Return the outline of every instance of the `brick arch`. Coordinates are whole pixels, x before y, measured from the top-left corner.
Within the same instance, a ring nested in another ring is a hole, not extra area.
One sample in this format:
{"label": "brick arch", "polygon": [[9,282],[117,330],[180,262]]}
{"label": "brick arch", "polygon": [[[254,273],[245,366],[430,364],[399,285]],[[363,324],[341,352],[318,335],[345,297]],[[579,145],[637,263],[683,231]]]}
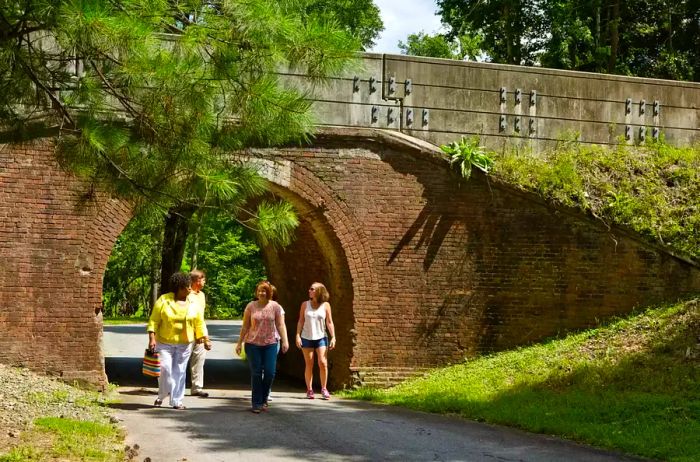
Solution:
{"label": "brick arch", "polygon": [[[270,193],[289,198],[302,214],[301,239],[287,251],[264,250],[271,276],[287,284],[285,306],[292,315],[306,295],[307,277],[327,282],[334,293],[342,346],[333,358],[336,386],[356,381],[377,385],[391,384],[421,369],[461,360],[465,357],[515,347],[573,329],[587,327],[608,316],[626,314],[635,307],[671,299],[700,290],[700,270],[697,264],[677,257],[622,230],[606,228],[589,217],[544,202],[477,173],[466,183],[457,181],[435,148],[400,134],[391,135],[380,131],[336,130],[317,137],[312,145],[254,152],[273,181]],[[0,146],[0,326],[1,361],[103,386],[106,380],[100,342],[102,323],[95,310],[101,298],[102,274],[114,243],[131,216],[129,206],[98,193],[85,198],[85,185],[56,165],[51,141]],[[309,271],[304,258],[318,262]],[[298,370],[299,364],[284,366]]]}
{"label": "brick arch", "polygon": [[[262,248],[263,254],[270,280],[278,286],[281,301],[287,313],[286,319],[290,340],[293,344],[300,304],[306,299],[306,290],[310,283],[317,281],[324,283],[330,291],[338,342],[336,351],[329,355],[330,385],[335,388],[349,385],[357,380],[358,360],[361,356],[361,350],[357,348],[355,307],[375,303],[374,296],[377,292],[377,276],[369,263],[375,259],[371,249],[366,245],[368,239],[352,210],[335,196],[332,190],[313,172],[293,160],[294,152],[258,152],[265,165],[259,170],[271,182],[270,189],[272,195],[283,198],[294,205],[300,219],[295,241],[286,249]],[[292,347],[289,354],[281,358],[280,367],[284,373],[303,379],[303,360],[299,351]]]}

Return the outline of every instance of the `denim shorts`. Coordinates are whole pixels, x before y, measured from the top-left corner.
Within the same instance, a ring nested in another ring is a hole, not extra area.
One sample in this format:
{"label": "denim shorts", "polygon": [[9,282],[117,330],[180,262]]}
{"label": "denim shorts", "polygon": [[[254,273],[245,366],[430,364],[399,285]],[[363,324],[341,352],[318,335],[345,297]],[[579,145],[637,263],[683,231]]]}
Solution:
{"label": "denim shorts", "polygon": [[311,348],[315,349],[321,347],[326,347],[328,344],[327,336],[317,340],[308,340],[302,337],[301,340],[302,344],[302,348]]}

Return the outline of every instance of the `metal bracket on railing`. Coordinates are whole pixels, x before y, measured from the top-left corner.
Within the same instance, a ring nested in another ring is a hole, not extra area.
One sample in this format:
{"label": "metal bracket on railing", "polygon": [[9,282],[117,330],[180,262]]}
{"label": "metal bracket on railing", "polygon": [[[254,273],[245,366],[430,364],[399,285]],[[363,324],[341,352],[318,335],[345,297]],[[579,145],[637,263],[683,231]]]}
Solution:
{"label": "metal bracket on railing", "polygon": [[404,83],[404,90],[405,96],[409,96],[412,92],[412,80],[410,79],[406,79]]}
{"label": "metal bracket on railing", "polygon": [[407,126],[411,126],[413,125],[414,117],[413,109],[411,108],[407,108],[406,111],[406,122]]}
{"label": "metal bracket on railing", "polygon": [[372,77],[369,78],[369,90],[370,94],[375,93],[377,90],[376,84],[377,82],[376,78],[372,76]]}
{"label": "metal bracket on railing", "polygon": [[396,92],[396,78],[393,76],[389,78],[388,88],[388,92],[389,96],[393,96]]}
{"label": "metal bracket on railing", "polygon": [[360,91],[360,87],[359,82],[360,84],[360,80],[359,76],[355,76],[353,79],[353,93],[356,93]]}

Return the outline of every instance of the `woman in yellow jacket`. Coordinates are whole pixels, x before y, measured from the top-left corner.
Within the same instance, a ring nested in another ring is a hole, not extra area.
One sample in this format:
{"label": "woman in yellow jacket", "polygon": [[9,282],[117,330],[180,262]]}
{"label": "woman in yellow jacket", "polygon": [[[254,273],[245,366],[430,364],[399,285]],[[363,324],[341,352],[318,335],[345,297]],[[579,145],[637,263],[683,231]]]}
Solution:
{"label": "woman in yellow jacket", "polygon": [[148,349],[154,349],[159,353],[161,374],[159,380],[159,386],[158,397],[155,401],[154,406],[161,406],[166,396],[170,396],[170,405],[175,409],[184,410],[183,400],[185,391],[186,371],[187,366],[194,342],[198,339],[204,338],[205,349],[210,350],[211,346],[205,324],[203,314],[191,297],[189,298],[191,278],[188,274],[179,272],[172,275],[170,284],[173,291],[162,295],[157,301],[153,308],[147,327],[149,342]]}

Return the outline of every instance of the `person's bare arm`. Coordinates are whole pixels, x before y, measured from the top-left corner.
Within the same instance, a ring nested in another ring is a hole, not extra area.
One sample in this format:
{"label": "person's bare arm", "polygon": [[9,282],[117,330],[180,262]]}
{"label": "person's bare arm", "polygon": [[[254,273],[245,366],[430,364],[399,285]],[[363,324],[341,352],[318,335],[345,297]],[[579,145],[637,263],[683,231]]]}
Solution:
{"label": "person's bare arm", "polygon": [[296,339],[295,343],[300,350],[302,347],[301,337],[301,333],[303,329],[305,318],[305,303],[307,302],[302,302],[300,309],[298,323],[297,321],[296,335]]}
{"label": "person's bare arm", "polygon": [[284,316],[280,310],[276,317],[276,325],[280,336],[281,346],[281,352],[285,353],[289,350],[289,345],[287,331]]}
{"label": "person's bare arm", "polygon": [[243,341],[244,342],[248,332],[250,328],[250,313],[248,307],[245,308],[244,315],[243,323],[237,344],[235,348],[236,354],[240,355]]}
{"label": "person's bare arm", "polygon": [[335,348],[336,342],[335,331],[334,324],[332,318],[331,305],[326,301],[326,325],[328,332],[330,336],[329,347],[331,350]]}

